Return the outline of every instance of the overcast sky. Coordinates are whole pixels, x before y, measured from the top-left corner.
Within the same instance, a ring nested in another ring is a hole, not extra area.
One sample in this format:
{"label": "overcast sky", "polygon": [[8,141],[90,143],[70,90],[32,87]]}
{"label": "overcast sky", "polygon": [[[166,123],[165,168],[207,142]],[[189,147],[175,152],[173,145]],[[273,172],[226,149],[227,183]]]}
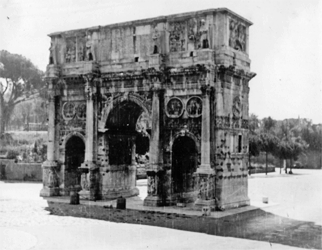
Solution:
{"label": "overcast sky", "polygon": [[269,116],[275,119],[294,118],[298,117],[311,119],[315,123],[322,123],[322,41],[321,36],[322,24],[322,1],[315,0],[184,0],[45,0],[0,0],[0,50],[4,49],[12,53],[22,54],[44,71],[48,62],[50,41],[47,34],[54,32],[122,22],[159,16],[214,8],[226,7],[254,23],[250,30],[250,48],[251,70],[258,75],[250,81],[250,112],[256,114],[261,118]]}

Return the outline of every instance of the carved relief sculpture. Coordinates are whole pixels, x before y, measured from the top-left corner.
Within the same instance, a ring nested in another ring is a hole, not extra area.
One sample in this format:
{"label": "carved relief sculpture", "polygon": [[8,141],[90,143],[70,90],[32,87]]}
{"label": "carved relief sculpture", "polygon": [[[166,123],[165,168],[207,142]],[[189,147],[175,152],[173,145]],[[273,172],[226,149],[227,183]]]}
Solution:
{"label": "carved relief sculpture", "polygon": [[87,176],[86,172],[85,174],[84,172],[81,176],[81,184],[82,190],[87,190],[87,191],[89,190],[89,186]]}
{"label": "carved relief sculpture", "polygon": [[136,184],[137,175],[147,178],[147,196],[142,204],[148,206],[167,206],[179,201],[183,203],[195,202],[195,206],[221,206],[225,208],[249,205],[247,194],[235,190],[247,190],[247,174],[244,181],[234,180],[247,172],[248,142],[248,115],[249,81],[254,75],[250,70],[250,61],[247,54],[241,52],[246,50],[247,32],[251,22],[226,9],[213,9],[104,26],[100,26],[50,34],[49,63],[46,75],[48,83],[49,107],[49,134],[48,159],[43,166],[43,185],[42,196],[69,195],[69,187],[82,188],[81,198],[111,200],[121,196],[125,198],[139,194]]}
{"label": "carved relief sculpture", "polygon": [[190,117],[197,117],[201,116],[202,112],[202,102],[201,98],[197,97],[192,97],[188,100],[187,104],[186,109]]}
{"label": "carved relief sculpture", "polygon": [[85,37],[81,36],[83,37],[78,37],[77,44],[77,55],[78,61],[84,61],[85,59]]}
{"label": "carved relief sculpture", "polygon": [[58,187],[58,183],[59,183],[58,177],[56,172],[55,169],[50,168],[49,170],[48,179],[48,187],[51,188]]}
{"label": "carved relief sculpture", "polygon": [[184,48],[185,42],[185,37],[184,39],[185,31],[185,23],[181,22],[176,22],[178,23],[172,23],[171,26],[170,34],[169,38],[170,52],[174,52],[185,51],[185,46]]}
{"label": "carved relief sculpture", "polygon": [[201,18],[197,19],[193,18],[188,21],[188,43],[193,43],[193,48],[196,49],[209,48],[208,29],[207,25],[206,27],[206,22],[204,18]]}
{"label": "carved relief sculpture", "polygon": [[67,63],[71,63],[76,61],[76,38],[70,38],[66,39],[66,47],[65,62]]}
{"label": "carved relief sculpture", "polygon": [[76,113],[78,118],[84,120],[86,119],[86,104],[84,103],[80,104],[76,107]]}
{"label": "carved relief sculpture", "polygon": [[191,18],[193,19],[189,19],[188,24],[188,40],[194,42],[195,42],[196,35],[195,37],[196,29],[196,22],[195,18]]}
{"label": "carved relief sculpture", "polygon": [[237,50],[244,51],[246,51],[246,27],[244,26],[240,23],[231,19],[230,20],[229,30],[230,28],[229,36],[229,46]]}
{"label": "carved relief sculpture", "polygon": [[168,102],[166,106],[166,111],[169,117],[171,117],[175,118],[181,116],[183,112],[183,105],[182,101],[178,98],[171,98]]}
{"label": "carved relief sculpture", "polygon": [[241,102],[239,96],[236,96],[233,101],[233,105],[232,109],[234,118],[240,118],[241,110]]}
{"label": "carved relief sculpture", "polygon": [[151,195],[155,195],[156,193],[156,189],[155,176],[148,176],[148,194]]}
{"label": "carved relief sculpture", "polygon": [[65,102],[63,105],[62,112],[63,118],[67,120],[69,120],[73,118],[75,114],[75,105],[71,102]]}

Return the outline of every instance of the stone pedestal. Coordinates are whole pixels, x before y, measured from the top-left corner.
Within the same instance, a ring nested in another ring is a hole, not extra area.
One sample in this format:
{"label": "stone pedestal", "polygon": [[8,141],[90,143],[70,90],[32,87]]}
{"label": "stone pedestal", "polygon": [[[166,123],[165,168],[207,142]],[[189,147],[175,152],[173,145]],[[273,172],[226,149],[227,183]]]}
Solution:
{"label": "stone pedestal", "polygon": [[165,171],[164,171],[159,167],[161,166],[151,165],[148,167],[147,176],[148,184],[147,182],[148,190],[148,195],[144,200],[144,206],[154,206],[154,207],[158,206],[162,206],[169,205],[169,201],[167,201],[163,188]]}
{"label": "stone pedestal", "polygon": [[99,170],[97,166],[94,162],[90,161],[85,161],[81,166],[80,168],[82,172],[81,180],[81,184],[82,190],[77,194],[79,194],[81,199],[97,200],[101,197],[98,197],[99,189]]}
{"label": "stone pedestal", "polygon": [[43,197],[58,196],[60,195],[59,190],[60,192],[59,183],[59,179],[57,173],[57,169],[58,165],[57,162],[53,161],[48,161],[44,162],[42,166],[43,170],[43,187],[40,192],[40,196]]}
{"label": "stone pedestal", "polygon": [[198,193],[198,197],[194,205],[199,207],[208,206],[213,207],[216,205],[215,196],[215,171],[211,169],[205,169],[199,168],[195,175],[198,181],[198,189],[197,187]]}
{"label": "stone pedestal", "polygon": [[143,205],[146,206],[150,206],[155,207],[164,206],[167,204],[164,204],[164,200],[160,197],[156,196],[149,196],[145,198],[144,201]]}
{"label": "stone pedestal", "polygon": [[126,198],[129,197],[135,196],[139,194],[139,190],[136,186],[136,165],[111,165],[100,168],[101,181],[101,185],[100,196],[104,199],[114,199],[122,196]]}

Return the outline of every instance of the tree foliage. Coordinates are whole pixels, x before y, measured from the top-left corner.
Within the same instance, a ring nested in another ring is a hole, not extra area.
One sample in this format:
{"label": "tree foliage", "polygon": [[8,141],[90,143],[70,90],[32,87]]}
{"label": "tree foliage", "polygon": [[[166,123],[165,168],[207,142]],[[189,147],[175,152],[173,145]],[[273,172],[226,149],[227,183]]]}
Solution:
{"label": "tree foliage", "polygon": [[43,73],[28,59],[20,55],[12,54],[7,51],[2,50],[0,53],[0,61],[1,65],[0,70],[0,77],[1,81],[0,90],[0,134],[4,133],[5,126],[9,119],[16,104],[17,104],[27,99],[30,95],[34,95],[39,93],[40,89],[44,86],[43,77]]}
{"label": "tree foliage", "polygon": [[254,156],[255,157],[259,155],[261,151],[261,146],[260,148],[261,144],[260,137],[256,134],[250,134],[249,137],[249,152],[250,156]]}

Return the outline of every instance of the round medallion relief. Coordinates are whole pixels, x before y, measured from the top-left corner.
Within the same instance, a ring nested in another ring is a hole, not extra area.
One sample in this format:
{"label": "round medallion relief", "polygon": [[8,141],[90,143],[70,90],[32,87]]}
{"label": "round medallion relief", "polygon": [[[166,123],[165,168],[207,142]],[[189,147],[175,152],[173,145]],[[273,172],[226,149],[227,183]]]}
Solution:
{"label": "round medallion relief", "polygon": [[84,104],[79,104],[76,109],[76,113],[78,118],[84,120],[86,119],[86,104],[82,103]]}
{"label": "round medallion relief", "polygon": [[197,97],[191,97],[187,102],[186,108],[187,114],[188,112],[189,117],[197,117],[201,116],[202,112],[202,102],[201,98]]}
{"label": "round medallion relief", "polygon": [[65,102],[63,105],[62,110],[62,114],[64,118],[65,119],[69,120],[73,118],[75,114],[75,105],[73,103],[69,102]]}
{"label": "round medallion relief", "polygon": [[169,117],[176,118],[181,116],[183,112],[183,105],[182,101],[178,98],[174,97],[175,98],[171,98],[167,103],[166,108],[166,112]]}

